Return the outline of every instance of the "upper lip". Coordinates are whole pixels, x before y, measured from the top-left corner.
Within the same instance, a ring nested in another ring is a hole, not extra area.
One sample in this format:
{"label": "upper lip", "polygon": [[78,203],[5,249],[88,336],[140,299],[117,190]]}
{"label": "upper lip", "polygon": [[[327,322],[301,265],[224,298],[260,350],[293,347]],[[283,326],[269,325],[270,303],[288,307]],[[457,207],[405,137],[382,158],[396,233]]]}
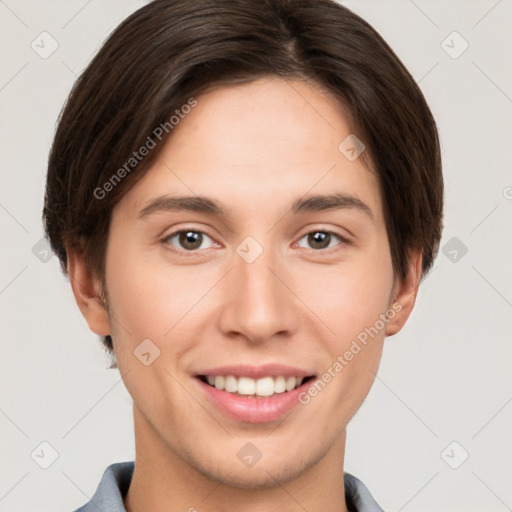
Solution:
{"label": "upper lip", "polygon": [[236,377],[249,377],[256,379],[268,376],[276,377],[280,376],[289,377],[303,377],[313,376],[315,372],[277,363],[270,363],[258,366],[255,366],[242,364],[238,365],[228,365],[196,371],[196,376],[227,376],[232,375]]}

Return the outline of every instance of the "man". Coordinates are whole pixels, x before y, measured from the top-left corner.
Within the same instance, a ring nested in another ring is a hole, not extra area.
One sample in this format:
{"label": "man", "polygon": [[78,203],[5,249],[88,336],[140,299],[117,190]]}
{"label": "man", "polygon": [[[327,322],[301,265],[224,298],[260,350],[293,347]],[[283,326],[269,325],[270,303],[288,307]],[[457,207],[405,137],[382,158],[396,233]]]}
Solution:
{"label": "man", "polygon": [[138,512],[145,510],[281,510],[382,511],[360,479],[343,471],[347,425],[367,396],[379,366],[384,339],[400,330],[411,313],[422,276],[430,269],[441,235],[443,185],[437,129],[422,94],[393,52],[368,24],[342,6],[330,1],[208,1],[177,2],[158,0],[138,10],[118,27],[79,79],[62,114],[50,157],[44,217],[48,236],[69,277],[76,301],[91,330],[101,336],[134,401],[136,461],[109,466],[93,499],[81,509]]}

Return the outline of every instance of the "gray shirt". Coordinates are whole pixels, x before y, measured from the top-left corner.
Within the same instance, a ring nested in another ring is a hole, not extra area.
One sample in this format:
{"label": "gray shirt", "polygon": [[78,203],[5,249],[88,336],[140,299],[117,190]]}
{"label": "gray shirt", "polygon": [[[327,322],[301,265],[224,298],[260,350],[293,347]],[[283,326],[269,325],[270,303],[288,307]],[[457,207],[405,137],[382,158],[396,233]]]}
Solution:
{"label": "gray shirt", "polygon": [[[109,466],[105,471],[97,489],[91,500],[74,512],[126,512],[123,502],[123,498],[127,493],[131,480],[134,468],[134,461],[129,462],[115,463]],[[352,475],[344,472],[345,496],[347,507],[350,512],[384,512],[374,499],[365,485],[359,479]]]}

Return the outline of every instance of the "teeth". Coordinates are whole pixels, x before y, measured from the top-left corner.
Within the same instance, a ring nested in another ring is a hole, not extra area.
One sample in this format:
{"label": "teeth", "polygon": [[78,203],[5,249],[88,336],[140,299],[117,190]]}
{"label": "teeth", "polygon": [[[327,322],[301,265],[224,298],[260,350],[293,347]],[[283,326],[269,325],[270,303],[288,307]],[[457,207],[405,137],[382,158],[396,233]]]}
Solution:
{"label": "teeth", "polygon": [[295,387],[296,382],[296,378],[294,377],[289,377],[286,381],[286,390],[289,391],[293,390]]}
{"label": "teeth", "polygon": [[254,379],[246,377],[239,377],[237,384],[237,391],[241,394],[247,395],[251,395],[255,394],[256,390],[256,382]]}
{"label": "teeth", "polygon": [[282,376],[280,376],[275,379],[274,389],[276,394],[277,393],[281,393],[285,391],[286,391],[286,378]]}
{"label": "teeth", "polygon": [[215,376],[215,379],[214,384],[217,389],[224,389],[224,377],[222,376]]}
{"label": "teeth", "polygon": [[286,377],[282,376],[274,377],[269,376],[257,379],[246,377],[236,377],[232,375],[226,376],[210,376],[206,376],[207,383],[219,390],[224,390],[228,392],[240,395],[253,395],[267,397],[277,393],[282,393],[286,391],[291,391],[301,385],[304,379],[301,377]]}
{"label": "teeth", "polygon": [[224,386],[224,390],[230,392],[235,392],[235,394],[238,390],[238,386],[237,379],[233,376],[227,376],[225,379]]}

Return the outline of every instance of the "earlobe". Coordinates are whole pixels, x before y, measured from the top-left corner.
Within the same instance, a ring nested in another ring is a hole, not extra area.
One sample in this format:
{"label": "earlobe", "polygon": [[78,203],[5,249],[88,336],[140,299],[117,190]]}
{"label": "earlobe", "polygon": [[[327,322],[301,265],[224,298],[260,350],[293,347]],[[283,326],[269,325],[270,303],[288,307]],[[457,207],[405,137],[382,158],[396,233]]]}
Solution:
{"label": "earlobe", "polygon": [[75,251],[68,251],[67,255],[68,259],[68,274],[73,293],[78,306],[90,329],[95,333],[102,336],[106,336],[111,334],[109,318],[104,298],[104,292],[99,280],[89,268],[82,255]]}
{"label": "earlobe", "polygon": [[407,275],[402,281],[397,281],[395,287],[394,300],[390,307],[395,314],[389,316],[389,320],[386,329],[386,336],[391,336],[397,333],[403,328],[413,309],[416,300],[422,272],[422,256],[420,250],[415,250],[411,252],[409,263],[409,267]]}

